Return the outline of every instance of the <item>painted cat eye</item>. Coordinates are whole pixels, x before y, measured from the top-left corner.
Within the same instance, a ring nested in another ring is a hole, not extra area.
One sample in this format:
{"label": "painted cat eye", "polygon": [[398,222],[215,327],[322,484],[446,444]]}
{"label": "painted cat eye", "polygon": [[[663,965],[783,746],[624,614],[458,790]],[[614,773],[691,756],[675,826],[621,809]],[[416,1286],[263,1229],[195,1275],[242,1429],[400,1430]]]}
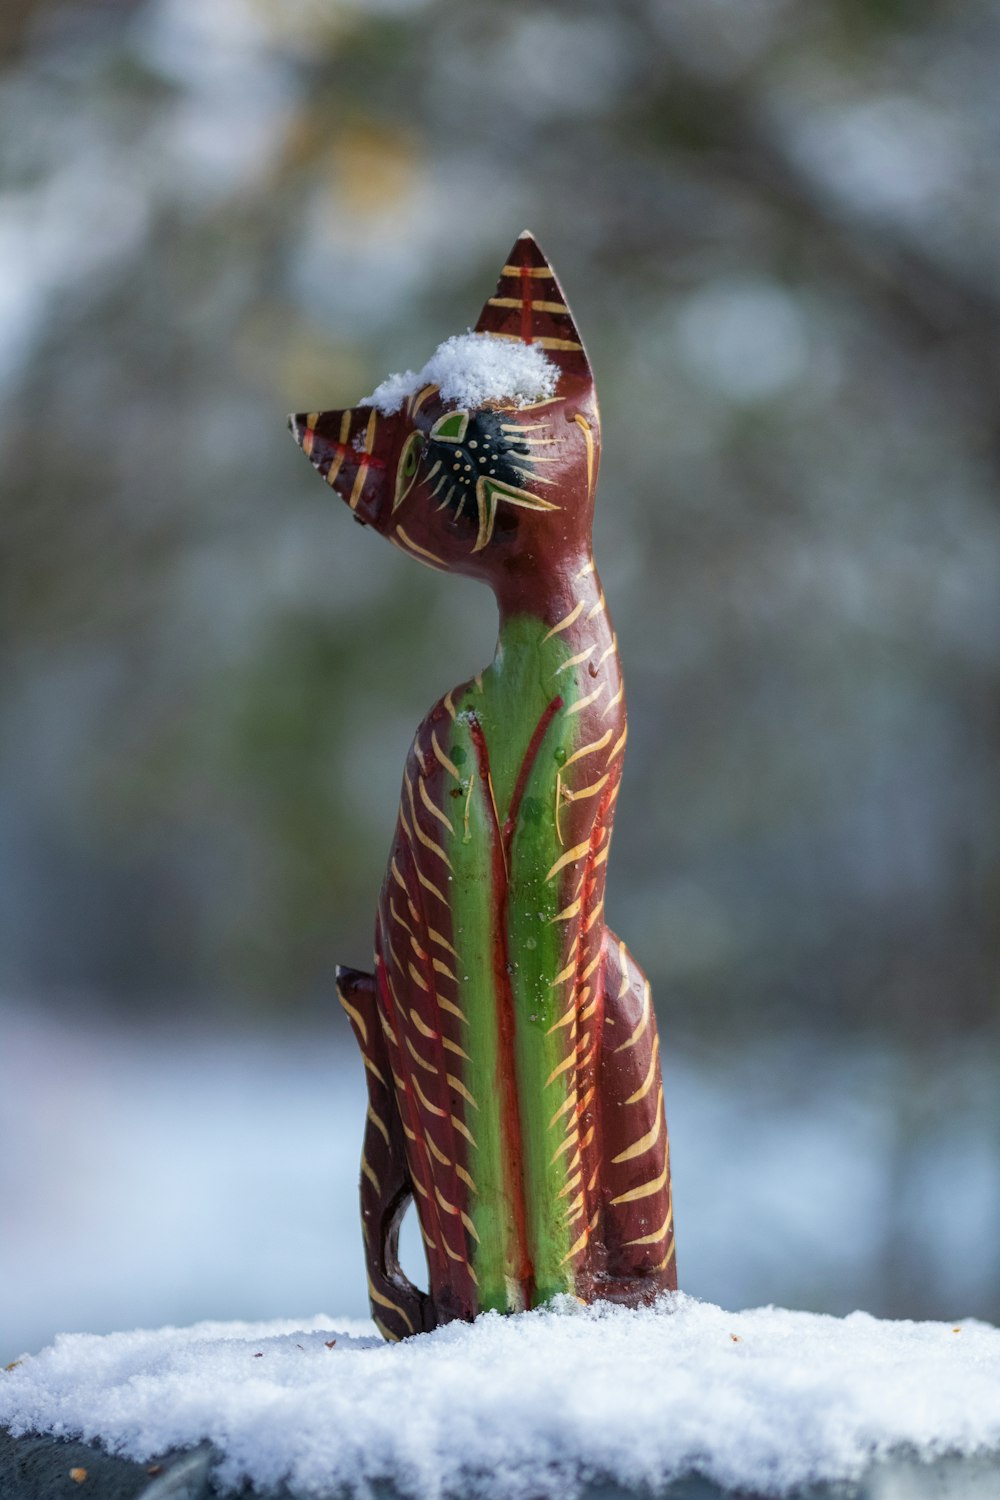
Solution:
{"label": "painted cat eye", "polygon": [[418,470],[420,457],[425,441],[423,433],[416,431],[409,436],[401,452],[397,468],[393,509],[398,508],[412,487]]}
{"label": "painted cat eye", "polygon": [[469,425],[470,415],[468,411],[460,410],[453,412],[447,413],[437,419],[431,430],[431,436],[432,440],[460,443],[464,440]]}

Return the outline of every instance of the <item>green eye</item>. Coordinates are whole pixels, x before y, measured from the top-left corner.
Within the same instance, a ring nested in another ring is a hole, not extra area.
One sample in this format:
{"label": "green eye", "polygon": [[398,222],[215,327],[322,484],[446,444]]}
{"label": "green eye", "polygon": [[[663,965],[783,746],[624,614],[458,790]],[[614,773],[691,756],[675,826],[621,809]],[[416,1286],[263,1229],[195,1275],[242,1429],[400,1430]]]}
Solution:
{"label": "green eye", "polygon": [[399,506],[408,493],[415,479],[425,441],[424,435],[416,430],[407,438],[400,455],[397,469],[393,510]]}
{"label": "green eye", "polygon": [[438,441],[461,443],[464,439],[469,425],[470,415],[467,411],[460,410],[443,415],[437,419],[431,430],[431,437]]}

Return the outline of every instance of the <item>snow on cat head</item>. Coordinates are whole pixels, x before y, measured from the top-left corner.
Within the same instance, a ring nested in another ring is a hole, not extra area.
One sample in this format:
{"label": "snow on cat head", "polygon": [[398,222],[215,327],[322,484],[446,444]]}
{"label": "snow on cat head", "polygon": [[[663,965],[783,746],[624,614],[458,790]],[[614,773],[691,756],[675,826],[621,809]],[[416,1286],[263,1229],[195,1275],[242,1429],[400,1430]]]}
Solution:
{"label": "snow on cat head", "polygon": [[555,395],[559,370],[538,345],[471,331],[465,334],[452,336],[441,344],[419,372],[408,371],[390,376],[357,405],[373,407],[385,415],[396,414],[408,397],[427,384],[437,385],[443,400],[469,410],[489,402],[509,402],[520,407]]}

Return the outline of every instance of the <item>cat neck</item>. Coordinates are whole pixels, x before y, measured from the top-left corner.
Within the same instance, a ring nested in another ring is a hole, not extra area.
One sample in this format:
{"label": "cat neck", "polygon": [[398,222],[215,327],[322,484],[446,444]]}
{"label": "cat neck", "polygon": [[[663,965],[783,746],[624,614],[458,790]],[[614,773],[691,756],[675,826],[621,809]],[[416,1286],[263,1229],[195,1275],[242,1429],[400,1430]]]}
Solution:
{"label": "cat neck", "polygon": [[541,668],[544,675],[570,673],[558,678],[565,690],[575,681],[575,697],[592,698],[599,686],[613,702],[621,682],[617,643],[601,583],[592,556],[587,552],[563,565],[542,580],[533,579],[531,590],[521,587],[503,593],[496,589],[501,617],[496,655],[489,671],[490,680],[498,676],[530,683]]}
{"label": "cat neck", "polygon": [[526,754],[530,759],[537,750],[537,739],[560,708],[559,746],[569,755],[588,736],[606,746],[621,737],[624,726],[624,692],[615,636],[594,561],[587,552],[572,566],[564,566],[555,577],[546,578],[544,587],[527,594],[522,588],[499,596],[500,630],[494,660],[475,681],[484,725],[490,741],[493,791],[504,818]]}
{"label": "cat neck", "polygon": [[603,592],[590,550],[582,550],[577,554],[564,558],[556,565],[536,570],[514,569],[492,582],[500,614],[500,638],[502,643],[508,623],[516,617],[531,615],[544,624],[553,635],[588,621],[599,630],[606,612]]}

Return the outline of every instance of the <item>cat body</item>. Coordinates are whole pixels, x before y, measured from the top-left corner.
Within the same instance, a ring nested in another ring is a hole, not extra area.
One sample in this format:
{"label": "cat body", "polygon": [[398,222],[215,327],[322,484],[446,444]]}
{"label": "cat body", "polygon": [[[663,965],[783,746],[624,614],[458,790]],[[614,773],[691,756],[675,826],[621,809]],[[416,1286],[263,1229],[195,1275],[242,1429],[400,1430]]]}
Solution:
{"label": "cat body", "polygon": [[[386,1337],[397,1338],[489,1309],[517,1312],[563,1293],[639,1304],[676,1285],[668,1149],[655,1018],[645,976],[602,916],[607,859],[627,733],[618,647],[590,547],[600,441],[599,419],[590,368],[558,282],[533,238],[517,240],[475,331],[545,353],[555,394],[463,406],[441,394],[446,382],[417,384],[392,412],[370,406],[295,417],[292,428],[313,463],[361,519],[425,564],[484,578],[499,600],[500,632],[495,660],[481,675],[444,695],[420,725],[407,759],[395,837],[377,911],[374,975],[340,969],[337,988],[364,1057],[370,1095],[360,1190],[372,1311]],[[429,1292],[415,1289],[397,1264],[398,1225],[412,1197],[429,1259]]]}

